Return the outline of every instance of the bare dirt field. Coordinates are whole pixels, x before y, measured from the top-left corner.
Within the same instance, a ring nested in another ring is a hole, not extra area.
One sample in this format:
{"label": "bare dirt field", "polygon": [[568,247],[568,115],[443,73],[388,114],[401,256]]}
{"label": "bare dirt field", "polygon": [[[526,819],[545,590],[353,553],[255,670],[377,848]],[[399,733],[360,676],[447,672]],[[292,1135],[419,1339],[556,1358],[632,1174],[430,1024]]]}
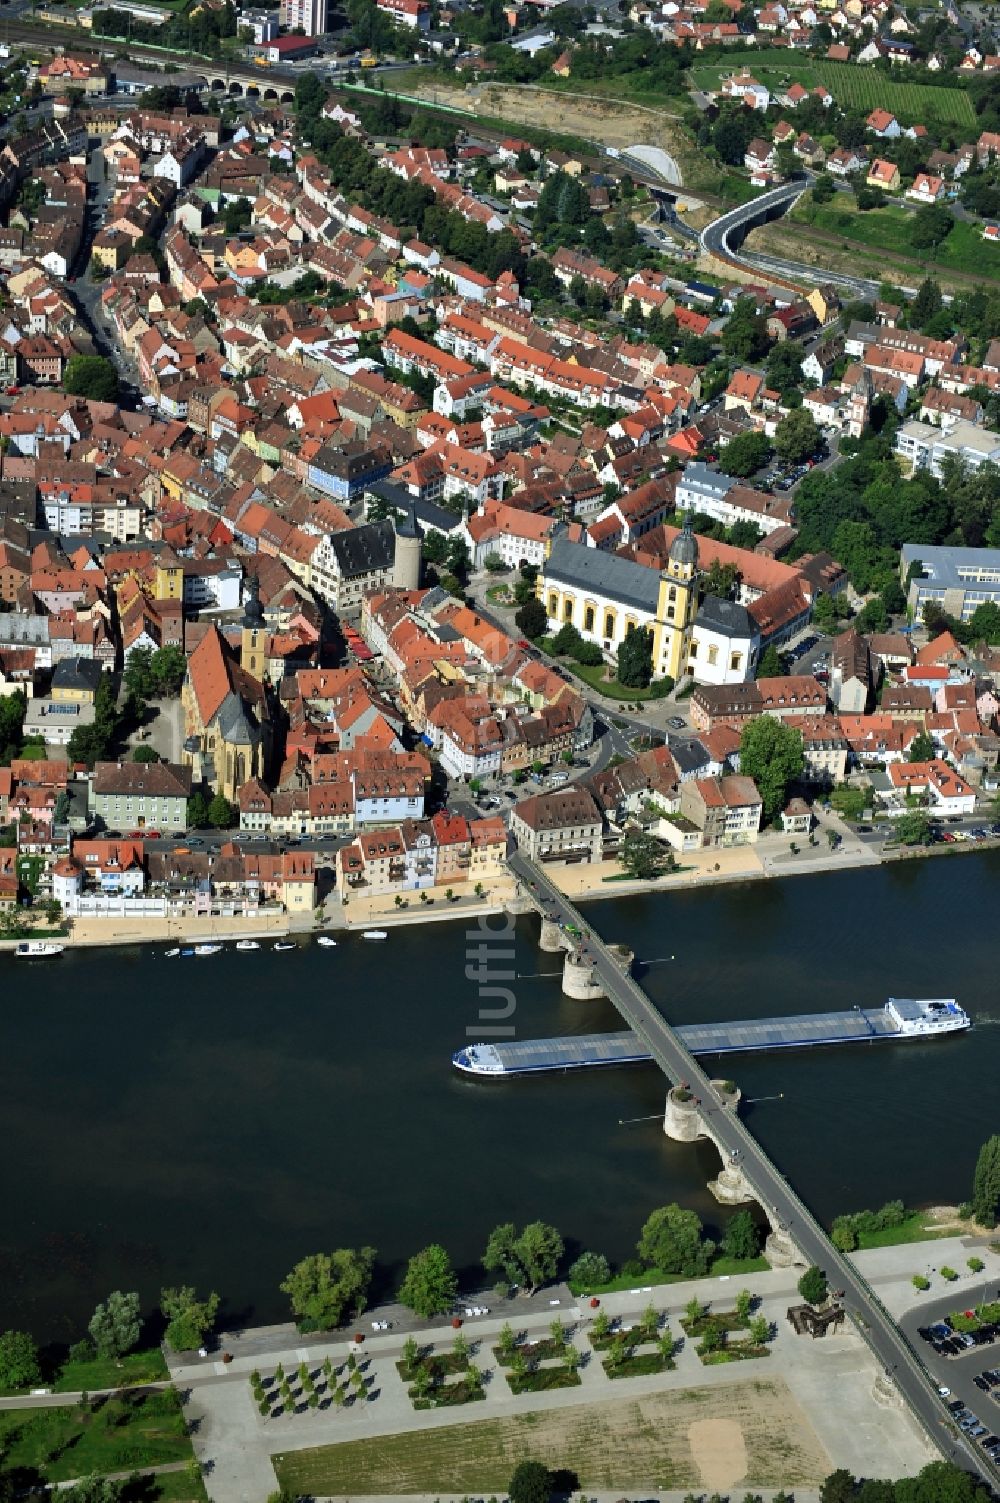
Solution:
{"label": "bare dirt field", "polygon": [[815,1486],[832,1470],[831,1460],[787,1384],[778,1377],[708,1387],[652,1393],[634,1398],[425,1429],[288,1453],[273,1458],[280,1487],[294,1494],[320,1496],[433,1494],[446,1476],[451,1492],[500,1493],[506,1488],[514,1462],[528,1455],[553,1467],[573,1470],[583,1491],[754,1486]]}
{"label": "bare dirt field", "polygon": [[[622,149],[638,144],[657,146],[672,156],[679,166],[684,185],[693,187],[707,186],[705,165],[690,139],[668,112],[631,102],[618,102],[587,95],[520,85],[485,84],[472,90],[407,75],[405,88],[432,103],[445,104],[485,116],[578,136],[604,145]],[[718,174],[711,174],[713,183]]]}
{"label": "bare dirt field", "polygon": [[741,1426],[735,1419],[701,1419],[689,1427],[688,1437],[694,1461],[699,1470],[701,1483],[714,1491],[727,1491],[741,1482],[747,1473],[747,1453]]}

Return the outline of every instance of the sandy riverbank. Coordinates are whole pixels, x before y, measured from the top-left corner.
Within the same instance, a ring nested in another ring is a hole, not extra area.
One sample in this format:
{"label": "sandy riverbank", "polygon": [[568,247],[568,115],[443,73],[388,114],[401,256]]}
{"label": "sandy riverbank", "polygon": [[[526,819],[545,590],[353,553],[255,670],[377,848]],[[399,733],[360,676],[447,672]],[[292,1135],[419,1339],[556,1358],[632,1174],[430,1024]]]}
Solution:
{"label": "sandy riverbank", "polygon": [[[222,942],[243,939],[273,940],[298,931],[290,922],[289,914],[280,913],[253,917],[169,919],[140,918],[88,919],[73,919],[71,932],[58,940],[68,948],[82,947],[123,946],[139,944],[187,944],[204,941]],[[13,950],[16,940],[4,944],[3,948]]]}

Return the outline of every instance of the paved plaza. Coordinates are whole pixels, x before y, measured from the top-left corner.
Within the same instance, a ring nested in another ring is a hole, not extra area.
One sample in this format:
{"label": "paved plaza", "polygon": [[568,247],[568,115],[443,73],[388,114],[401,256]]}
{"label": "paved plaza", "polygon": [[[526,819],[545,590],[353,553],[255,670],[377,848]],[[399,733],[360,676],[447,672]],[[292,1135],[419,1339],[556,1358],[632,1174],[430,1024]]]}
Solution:
{"label": "paved plaza", "polygon": [[[486,1376],[486,1400],[452,1409],[415,1411],[395,1367],[408,1331],[440,1352],[449,1350],[455,1331],[448,1325],[430,1327],[394,1306],[368,1313],[355,1327],[366,1334],[360,1351],[374,1396],[368,1403],[262,1420],[252,1400],[248,1376],[256,1368],[266,1375],[280,1361],[289,1372],[305,1361],[314,1372],[328,1355],[338,1365],[351,1349],[347,1335],[312,1340],[299,1337],[291,1325],[232,1334],[222,1344],[233,1360],[225,1365],[216,1354],[196,1364],[175,1364],[172,1377],[186,1394],[186,1413],[194,1425],[194,1445],[216,1503],[260,1503],[274,1487],[270,1457],[301,1449],[368,1437],[475,1422],[493,1417],[564,1408],[669,1390],[749,1384],[762,1377],[782,1383],[800,1407],[830,1463],[870,1477],[912,1474],[937,1454],[905,1410],[872,1397],[877,1368],[863,1340],[849,1327],[819,1340],[795,1336],[785,1316],[788,1304],[798,1302],[796,1269],[643,1288],[602,1296],[601,1307],[613,1318],[636,1319],[649,1303],[666,1316],[679,1346],[674,1372],[611,1381],[585,1335],[596,1313],[562,1286],[500,1308],[487,1294],[468,1302],[490,1307],[490,1316],[466,1318],[463,1327],[473,1359]],[[944,1263],[963,1270],[971,1250],[984,1258],[988,1270],[974,1282],[1000,1278],[1000,1258],[986,1246],[952,1238],[861,1253],[855,1259],[887,1307],[897,1316],[941,1297],[948,1287],[935,1273]],[[749,1289],[777,1332],[769,1356],[758,1361],[704,1367],[680,1327],[680,1316],[693,1295],[720,1311],[731,1307],[738,1289]],[[579,1387],[513,1396],[490,1350],[505,1319],[530,1336],[544,1336],[554,1315],[571,1328],[570,1339],[585,1356]],[[932,1290],[920,1296],[911,1285],[913,1272],[931,1273]],[[372,1332],[374,1319],[392,1321],[389,1332]],[[800,1503],[809,1503],[809,1493],[796,1490]],[[961,1301],[962,1279],[954,1289],[956,1303]]]}

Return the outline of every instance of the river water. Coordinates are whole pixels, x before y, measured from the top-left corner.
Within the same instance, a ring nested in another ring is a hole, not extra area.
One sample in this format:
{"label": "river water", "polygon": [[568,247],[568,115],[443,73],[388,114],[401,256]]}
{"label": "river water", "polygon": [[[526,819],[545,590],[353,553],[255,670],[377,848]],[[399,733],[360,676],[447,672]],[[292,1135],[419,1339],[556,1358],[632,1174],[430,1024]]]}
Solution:
{"label": "river water", "polygon": [[[151,1308],[162,1284],[186,1282],[221,1291],[228,1320],[270,1321],[289,1314],[277,1284],[297,1258],[319,1249],[367,1243],[378,1249],[381,1292],[391,1290],[409,1253],[436,1239],[471,1273],[491,1226],[502,1220],[548,1219],[572,1242],[624,1260],[651,1208],[676,1198],[717,1228],[723,1217],[704,1186],[719,1166],[713,1149],[668,1143],[657,1120],[633,1121],[662,1111],[664,1083],[652,1066],[486,1084],[456,1076],[450,1054],[480,1033],[476,985],[465,979],[468,951],[480,938],[461,921],[395,930],[382,946],[346,938],[337,947],[166,960],[160,947],[70,952],[53,962],[0,961],[0,1327],[30,1328],[39,1340],[76,1340],[96,1301],[113,1288],[137,1288]],[[981,1139],[996,1129],[1000,1017],[995,955],[1000,852],[600,903],[587,911],[604,938],[627,941],[649,966],[642,983],[671,1021],[745,1018],[881,1004],[888,995],[956,996],[978,1023],[972,1034],[937,1041],[730,1059],[725,1068],[744,1088],[750,1126],[821,1219],[897,1196],[914,1205],[964,1199]],[[524,1038],[621,1026],[609,1004],[568,1002],[551,976],[561,961],[538,950],[536,917],[516,922],[516,1032]]]}

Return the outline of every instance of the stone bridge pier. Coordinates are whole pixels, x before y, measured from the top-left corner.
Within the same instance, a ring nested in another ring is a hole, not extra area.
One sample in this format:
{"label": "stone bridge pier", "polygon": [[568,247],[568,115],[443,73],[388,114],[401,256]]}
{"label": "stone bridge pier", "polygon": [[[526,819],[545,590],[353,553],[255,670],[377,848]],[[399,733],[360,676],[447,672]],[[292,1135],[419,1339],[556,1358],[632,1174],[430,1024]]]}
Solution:
{"label": "stone bridge pier", "polygon": [[[803,1261],[786,1228],[769,1205],[762,1200],[745,1172],[741,1162],[713,1134],[701,1109],[702,1102],[684,1085],[671,1087],[667,1095],[664,1119],[664,1133],[674,1141],[689,1143],[709,1138],[715,1145],[722,1161],[722,1167],[717,1177],[707,1186],[720,1204],[739,1205],[756,1202],[761,1206],[771,1228],[762,1253],[772,1267],[789,1267]],[[724,1108],[736,1113],[741,1097],[741,1091],[729,1080],[712,1080],[712,1088]]]}

